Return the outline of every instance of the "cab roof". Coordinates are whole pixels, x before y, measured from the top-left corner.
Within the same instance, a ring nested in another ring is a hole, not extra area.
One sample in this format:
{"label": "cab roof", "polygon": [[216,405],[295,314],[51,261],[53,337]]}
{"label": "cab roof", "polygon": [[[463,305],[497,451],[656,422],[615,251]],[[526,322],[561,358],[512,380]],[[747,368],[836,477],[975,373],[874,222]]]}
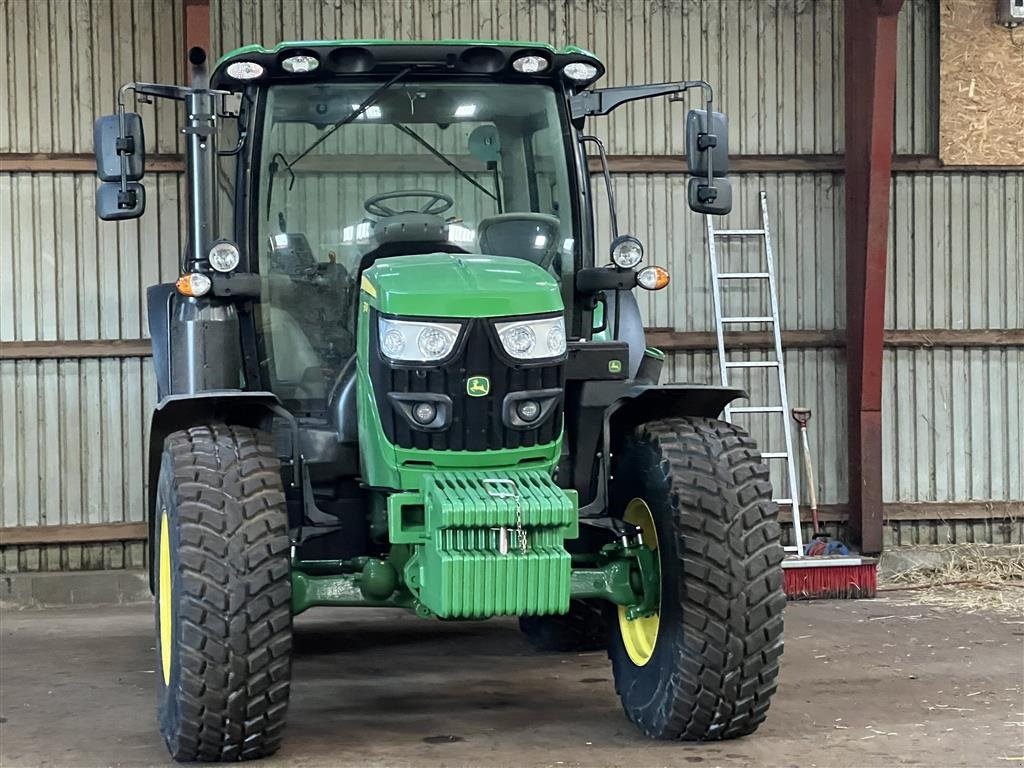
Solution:
{"label": "cab roof", "polygon": [[[340,76],[390,76],[409,66],[422,68],[421,74],[465,74],[488,75],[500,80],[515,81],[550,81],[563,79],[562,70],[568,64],[582,62],[594,66],[596,74],[585,80],[566,80],[575,91],[588,86],[604,74],[606,68],[593,53],[575,46],[555,47],[547,43],[518,41],[472,40],[399,41],[400,40],[370,40],[292,41],[283,42],[269,49],[259,45],[248,45],[229,52],[216,62],[211,79],[211,88],[235,91],[250,83],[254,84],[321,81],[332,80]],[[235,62],[252,62],[263,67],[263,73],[246,81],[228,75],[228,67]],[[512,68],[513,61],[523,56],[539,56],[547,63],[541,72],[521,73]],[[289,72],[281,65],[285,60],[296,56],[308,56],[317,60],[317,66],[310,72]]]}

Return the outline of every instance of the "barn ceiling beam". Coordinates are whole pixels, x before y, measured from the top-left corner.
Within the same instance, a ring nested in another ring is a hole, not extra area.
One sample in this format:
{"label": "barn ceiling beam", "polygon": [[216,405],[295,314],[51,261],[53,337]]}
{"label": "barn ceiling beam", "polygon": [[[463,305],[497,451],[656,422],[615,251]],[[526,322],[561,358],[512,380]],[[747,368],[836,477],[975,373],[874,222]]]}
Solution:
{"label": "barn ceiling beam", "polygon": [[897,60],[897,17],[903,0],[848,0],[844,5],[845,169],[847,328],[849,507],[851,536],[865,554],[881,552],[883,536],[881,405],[889,202],[892,166],[894,113]]}

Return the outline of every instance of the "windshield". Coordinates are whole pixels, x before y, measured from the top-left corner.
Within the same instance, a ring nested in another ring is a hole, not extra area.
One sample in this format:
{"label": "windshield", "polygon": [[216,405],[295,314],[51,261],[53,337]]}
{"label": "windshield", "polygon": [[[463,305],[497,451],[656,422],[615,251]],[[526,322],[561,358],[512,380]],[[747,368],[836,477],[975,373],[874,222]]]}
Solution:
{"label": "windshield", "polygon": [[509,256],[531,260],[560,280],[567,307],[571,305],[575,241],[566,150],[556,92],[546,85],[402,80],[381,91],[381,83],[286,85],[268,89],[259,174],[258,227],[261,272],[264,277],[262,332],[272,389],[295,406],[318,410],[354,349],[356,278],[378,258],[443,251]]}

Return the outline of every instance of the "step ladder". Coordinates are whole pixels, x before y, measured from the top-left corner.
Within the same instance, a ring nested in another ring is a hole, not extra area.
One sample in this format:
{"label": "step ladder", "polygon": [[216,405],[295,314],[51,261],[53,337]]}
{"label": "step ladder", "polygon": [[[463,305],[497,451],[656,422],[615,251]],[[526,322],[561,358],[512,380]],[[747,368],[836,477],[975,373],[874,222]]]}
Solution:
{"label": "step ladder", "polygon": [[[788,495],[783,494],[774,499],[780,505],[791,504],[795,546],[784,547],[786,551],[800,557],[804,551],[799,511],[797,469],[794,459],[793,439],[789,423],[789,411],[772,246],[770,234],[766,191],[760,191],[760,202],[762,225],[761,229],[715,229],[713,215],[706,215],[709,258],[721,385],[730,387],[730,372],[740,369],[774,368],[777,374],[781,402],[744,406],[725,406],[725,421],[732,421],[733,414],[769,414],[781,419],[785,451],[766,450],[761,454],[765,462],[785,461]],[[774,359],[765,361],[732,360],[727,354],[725,330],[727,326],[766,325],[770,327],[774,342]],[[767,280],[771,314],[723,315],[721,286],[723,281],[744,286],[756,285]],[[717,242],[737,238],[756,238],[762,241],[763,271],[724,271],[720,269]]]}

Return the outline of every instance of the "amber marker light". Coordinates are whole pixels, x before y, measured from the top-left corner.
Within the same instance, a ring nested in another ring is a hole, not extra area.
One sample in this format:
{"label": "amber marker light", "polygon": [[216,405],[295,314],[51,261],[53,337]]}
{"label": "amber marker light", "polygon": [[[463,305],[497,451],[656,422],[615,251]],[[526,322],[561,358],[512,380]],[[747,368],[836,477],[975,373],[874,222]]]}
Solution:
{"label": "amber marker light", "polygon": [[670,283],[670,275],[666,268],[659,266],[649,266],[640,270],[637,274],[637,284],[644,289],[652,291],[665,288]]}
{"label": "amber marker light", "polygon": [[180,277],[176,282],[176,289],[182,295],[192,297],[199,297],[208,293],[211,288],[211,281],[209,277],[200,273],[186,273]]}

